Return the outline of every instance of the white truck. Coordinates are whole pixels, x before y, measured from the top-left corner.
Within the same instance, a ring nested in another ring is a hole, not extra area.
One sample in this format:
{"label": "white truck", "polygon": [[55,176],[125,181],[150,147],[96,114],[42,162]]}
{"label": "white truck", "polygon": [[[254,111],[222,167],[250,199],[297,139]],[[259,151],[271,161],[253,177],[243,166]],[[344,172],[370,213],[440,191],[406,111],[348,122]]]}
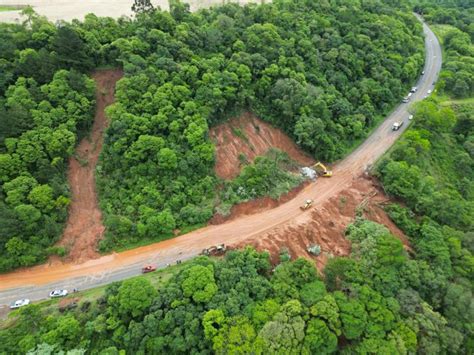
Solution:
{"label": "white truck", "polygon": [[393,131],[396,131],[400,129],[400,127],[402,127],[404,122],[402,121],[397,121],[393,123],[392,128]]}

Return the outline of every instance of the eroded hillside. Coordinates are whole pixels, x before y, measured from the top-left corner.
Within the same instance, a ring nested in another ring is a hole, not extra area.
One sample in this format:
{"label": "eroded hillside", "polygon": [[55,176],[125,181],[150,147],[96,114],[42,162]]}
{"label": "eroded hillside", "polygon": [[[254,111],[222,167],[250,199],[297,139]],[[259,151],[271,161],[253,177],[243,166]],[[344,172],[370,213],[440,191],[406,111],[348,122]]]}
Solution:
{"label": "eroded hillside", "polygon": [[232,179],[238,175],[242,166],[242,160],[249,162],[253,161],[255,157],[263,155],[272,148],[276,148],[287,153],[289,157],[302,165],[309,165],[314,164],[314,159],[304,152],[284,133],[280,130],[261,120],[251,113],[244,113],[240,117],[236,118],[214,127],[210,131],[210,136],[216,147],[216,161],[215,170],[217,175],[224,179]]}

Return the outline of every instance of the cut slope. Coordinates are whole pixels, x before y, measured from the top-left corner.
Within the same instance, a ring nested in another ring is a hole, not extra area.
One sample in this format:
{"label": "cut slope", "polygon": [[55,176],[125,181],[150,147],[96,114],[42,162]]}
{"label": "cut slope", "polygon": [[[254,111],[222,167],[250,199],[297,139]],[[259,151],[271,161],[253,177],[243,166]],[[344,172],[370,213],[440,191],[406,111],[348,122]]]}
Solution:
{"label": "cut slope", "polygon": [[214,127],[210,131],[210,137],[216,145],[216,164],[215,169],[218,176],[224,179],[230,179],[235,178],[239,173],[241,168],[240,157],[242,153],[248,161],[251,162],[258,156],[264,155],[271,148],[276,148],[287,153],[295,161],[303,165],[309,165],[314,164],[314,160],[309,156],[297,147],[295,143],[285,134],[280,130],[261,120],[251,113],[244,113],[239,117]]}
{"label": "cut slope", "polygon": [[69,251],[68,259],[73,262],[80,262],[99,257],[96,249],[98,241],[101,237],[105,229],[102,223],[102,216],[98,204],[95,183],[95,171],[103,140],[103,134],[108,124],[104,109],[114,101],[114,92],[115,84],[123,75],[121,70],[105,70],[94,73],[93,77],[96,82],[96,114],[90,135],[84,138],[77,147],[75,155],[69,159],[68,181],[71,189],[72,198],[65,230],[58,245],[66,247]]}
{"label": "cut slope", "polygon": [[[280,252],[284,247],[288,250],[293,260],[298,257],[302,257],[314,260],[318,269],[322,270],[330,256],[346,256],[350,254],[351,244],[349,240],[345,238],[345,231],[348,225],[353,222],[359,210],[365,218],[384,225],[395,236],[402,242],[406,250],[411,251],[408,239],[404,234],[389,218],[381,206],[388,198],[378,184],[363,175],[353,180],[351,185],[333,196],[320,205],[316,205],[307,212],[308,218],[304,223],[287,223],[279,226],[263,234],[256,235],[230,246],[231,249],[252,245],[259,251],[269,251],[273,263],[277,264]],[[321,254],[316,257],[308,253],[306,249],[313,244],[321,245]]]}

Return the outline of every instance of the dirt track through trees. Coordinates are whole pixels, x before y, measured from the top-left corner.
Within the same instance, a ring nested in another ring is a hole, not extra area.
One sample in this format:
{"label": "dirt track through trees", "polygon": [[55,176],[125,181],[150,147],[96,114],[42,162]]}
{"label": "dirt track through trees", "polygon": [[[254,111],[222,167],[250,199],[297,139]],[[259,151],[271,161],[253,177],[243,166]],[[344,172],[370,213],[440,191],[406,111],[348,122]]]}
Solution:
{"label": "dirt track through trees", "polygon": [[[97,251],[97,244],[102,236],[105,229],[102,222],[102,215],[98,205],[95,183],[95,171],[103,142],[103,135],[108,123],[104,109],[114,101],[115,84],[122,76],[122,70],[105,70],[94,72],[93,77],[96,83],[96,112],[94,122],[90,134],[83,139],[78,146],[74,155],[69,161],[68,180],[72,197],[68,212],[68,218],[66,226],[58,245],[63,246],[69,251],[67,261],[77,263],[96,258],[100,256]],[[59,259],[53,258],[51,262],[57,263]]]}

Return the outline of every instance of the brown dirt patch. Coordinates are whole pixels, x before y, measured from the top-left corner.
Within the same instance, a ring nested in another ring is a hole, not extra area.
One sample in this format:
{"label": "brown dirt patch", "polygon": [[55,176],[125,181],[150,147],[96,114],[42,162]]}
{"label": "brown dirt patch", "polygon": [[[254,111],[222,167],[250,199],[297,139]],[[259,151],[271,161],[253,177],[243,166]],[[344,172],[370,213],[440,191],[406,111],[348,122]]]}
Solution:
{"label": "brown dirt patch", "polygon": [[[302,223],[287,223],[277,227],[263,234],[242,241],[229,246],[231,249],[243,247],[247,245],[253,245],[257,250],[262,251],[266,250],[270,253],[272,262],[276,264],[278,262],[280,250],[287,247],[292,258],[303,257],[314,261],[317,267],[321,271],[329,258],[333,256],[346,256],[350,254],[352,244],[346,239],[344,234],[347,227],[355,218],[357,210],[361,210],[366,218],[386,226],[390,232],[401,240],[406,250],[411,250],[407,238],[403,233],[389,218],[381,206],[389,200],[375,180],[362,176],[353,180],[351,185],[326,201],[322,205],[314,207],[307,212],[307,219]],[[317,257],[308,253],[306,249],[310,244],[317,244],[321,246],[322,253]]]}
{"label": "brown dirt patch", "polygon": [[231,179],[237,177],[241,169],[241,165],[239,159],[239,154],[244,154],[250,163],[258,156],[264,155],[271,148],[276,148],[285,152],[294,160],[303,165],[309,165],[314,164],[314,160],[300,149],[297,146],[287,135],[280,130],[261,120],[251,113],[244,113],[240,117],[232,119],[226,122],[210,129],[210,137],[216,145],[216,161],[215,170],[217,175],[224,179]]}
{"label": "brown dirt patch", "polygon": [[[69,251],[66,261],[77,263],[96,258],[100,256],[96,249],[105,229],[102,223],[102,216],[98,204],[95,183],[95,170],[103,142],[103,134],[108,125],[108,121],[103,110],[114,101],[115,84],[124,75],[120,69],[96,71],[92,76],[96,83],[96,114],[90,135],[82,140],[76,149],[75,156],[69,159],[68,183],[71,189],[72,197],[68,212],[68,220],[62,236],[57,245],[66,247]],[[54,258],[49,262],[58,262]]]}
{"label": "brown dirt patch", "polygon": [[216,213],[213,217],[208,224],[211,225],[216,225],[221,224],[228,221],[236,219],[242,216],[254,214],[267,210],[274,208],[292,199],[299,194],[299,192],[305,188],[311,182],[307,181],[292,189],[289,193],[282,195],[277,199],[274,199],[270,197],[264,197],[240,203],[233,206],[230,211],[229,215],[225,216],[221,214]]}

